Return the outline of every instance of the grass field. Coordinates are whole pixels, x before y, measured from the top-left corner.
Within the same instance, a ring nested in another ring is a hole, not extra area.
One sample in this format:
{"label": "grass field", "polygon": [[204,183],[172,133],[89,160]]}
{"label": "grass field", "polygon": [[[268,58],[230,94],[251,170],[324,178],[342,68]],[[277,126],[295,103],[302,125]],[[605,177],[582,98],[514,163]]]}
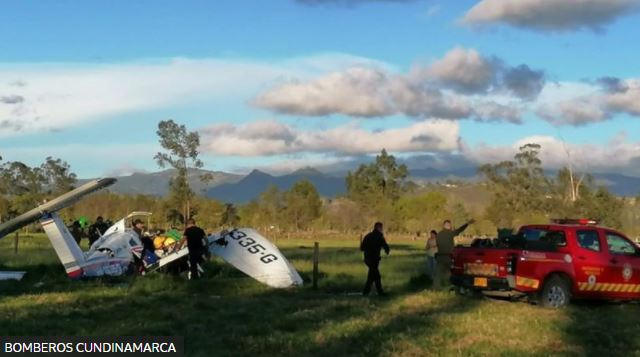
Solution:
{"label": "grass field", "polygon": [[[424,272],[425,263],[421,242],[391,240],[392,253],[380,263],[384,283],[390,297],[363,297],[352,294],[361,291],[366,274],[355,240],[320,240],[320,263],[321,279],[317,292],[309,286],[290,290],[275,290],[263,286],[218,260],[207,262],[207,277],[193,283],[178,277],[158,274],[132,279],[68,281],[47,239],[41,235],[21,238],[18,254],[14,254],[11,237],[0,241],[0,268],[29,271],[22,282],[0,282],[0,335],[184,335],[188,356],[277,355],[304,356],[380,355],[419,356],[431,355],[512,356],[585,355],[589,356],[640,355],[640,308],[634,304],[577,303],[564,310],[548,310],[520,302],[457,297],[451,293],[430,291]],[[312,240],[278,240],[277,244],[307,281],[311,275]]]}

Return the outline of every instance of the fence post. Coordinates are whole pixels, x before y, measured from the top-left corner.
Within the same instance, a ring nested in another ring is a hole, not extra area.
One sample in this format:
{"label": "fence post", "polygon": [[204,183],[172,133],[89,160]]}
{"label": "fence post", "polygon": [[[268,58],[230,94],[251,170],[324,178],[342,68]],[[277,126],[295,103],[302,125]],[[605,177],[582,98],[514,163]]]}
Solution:
{"label": "fence post", "polygon": [[317,289],[318,276],[318,272],[319,252],[319,244],[318,242],[314,242],[313,263],[313,290]]}
{"label": "fence post", "polygon": [[18,252],[19,236],[19,232],[17,231],[15,232],[14,241],[14,254],[17,254]]}

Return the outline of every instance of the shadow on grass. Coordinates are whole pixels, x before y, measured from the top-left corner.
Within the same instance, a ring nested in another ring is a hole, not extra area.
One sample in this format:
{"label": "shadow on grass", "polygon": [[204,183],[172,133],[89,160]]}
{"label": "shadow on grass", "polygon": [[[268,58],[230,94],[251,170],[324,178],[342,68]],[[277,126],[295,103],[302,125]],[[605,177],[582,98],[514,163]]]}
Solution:
{"label": "shadow on grass", "polygon": [[[309,349],[304,351],[305,355],[324,356],[360,355],[369,356],[375,356],[386,354],[402,353],[413,350],[423,355],[430,342],[430,337],[439,327],[439,319],[442,314],[451,315],[464,314],[475,309],[478,304],[478,300],[468,299],[451,298],[438,306],[423,305],[395,313],[382,319],[379,323],[374,322],[371,326],[362,327],[344,335],[324,341],[320,341]],[[367,318],[367,313],[362,316]]]}
{"label": "shadow on grass", "polygon": [[570,319],[565,327],[565,333],[569,341],[579,349],[578,354],[586,356],[627,356],[640,354],[640,310],[637,303],[615,303],[599,301],[578,301],[571,304],[566,311]]}
{"label": "shadow on grass", "polygon": [[116,292],[79,294],[62,303],[58,301],[44,301],[32,304],[18,311],[3,311],[0,334],[48,335],[53,331],[60,335],[180,335],[185,336],[187,356],[266,355],[378,355],[384,351],[393,351],[398,340],[424,341],[435,327],[439,315],[463,313],[473,308],[476,302],[466,299],[462,305],[457,297],[435,305],[426,304],[398,310],[389,307],[401,303],[406,294],[394,294],[389,298],[338,296],[302,290],[264,290],[251,295],[218,296],[220,286],[211,286],[217,282],[209,280],[182,283],[175,289],[137,289],[129,293]]}
{"label": "shadow on grass", "polygon": [[[354,248],[344,247],[321,247],[319,258],[319,291],[334,293],[353,293],[361,291],[366,280],[367,268],[363,261],[362,252]],[[383,255],[380,267],[382,274],[382,281],[385,288],[389,287],[396,291],[413,291],[430,287],[424,276],[426,272],[426,256],[421,250],[408,250],[396,249],[388,256]],[[299,272],[306,284],[311,284],[313,274],[311,262],[313,250],[311,247],[284,247],[280,249],[286,257],[295,264],[301,262],[305,262],[297,267]],[[412,285],[411,289],[406,289],[407,285]]]}
{"label": "shadow on grass", "polygon": [[[376,355],[396,348],[395,341],[405,339],[422,340],[434,330],[439,313],[463,313],[474,307],[475,302],[465,302],[463,307],[456,298],[438,305],[412,307],[408,310],[393,308],[413,292],[428,286],[428,281],[414,271],[421,269],[417,254],[412,251],[388,257],[382,262],[383,278],[395,287],[390,298],[364,298],[343,293],[362,290],[366,269],[358,249],[338,247],[321,248],[321,278],[319,291],[313,291],[308,287],[290,290],[275,290],[259,285],[230,266],[217,260],[206,263],[207,276],[200,281],[190,282],[178,277],[153,273],[132,283],[129,279],[76,281],[69,280],[58,263],[25,265],[26,280],[2,290],[0,310],[0,335],[47,335],[53,332],[62,335],[185,335],[187,355],[203,356],[246,355],[326,355],[361,354]],[[291,260],[309,261],[312,248],[282,248],[283,253]],[[339,268],[323,273],[323,267]],[[302,275],[308,277],[310,270],[302,270]],[[14,298],[21,293],[24,297]]]}

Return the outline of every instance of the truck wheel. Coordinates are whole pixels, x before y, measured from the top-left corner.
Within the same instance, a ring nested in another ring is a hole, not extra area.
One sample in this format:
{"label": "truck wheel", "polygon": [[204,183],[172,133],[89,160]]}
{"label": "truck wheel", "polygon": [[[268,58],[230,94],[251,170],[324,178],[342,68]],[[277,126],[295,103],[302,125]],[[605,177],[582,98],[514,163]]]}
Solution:
{"label": "truck wheel", "polygon": [[544,307],[555,308],[560,308],[566,306],[570,302],[571,294],[570,287],[567,281],[559,276],[555,275],[546,280],[542,290],[539,295],[538,300],[539,304]]}

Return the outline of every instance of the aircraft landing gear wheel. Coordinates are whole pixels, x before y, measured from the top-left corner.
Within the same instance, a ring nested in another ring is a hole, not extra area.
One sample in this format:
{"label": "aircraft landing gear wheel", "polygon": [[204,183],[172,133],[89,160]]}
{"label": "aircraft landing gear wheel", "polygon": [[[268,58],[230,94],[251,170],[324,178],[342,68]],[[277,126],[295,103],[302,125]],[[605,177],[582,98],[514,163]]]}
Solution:
{"label": "aircraft landing gear wheel", "polygon": [[546,281],[541,292],[539,293],[538,301],[541,306],[551,308],[561,308],[566,306],[570,301],[571,295],[569,283],[564,279],[558,276],[553,276]]}

